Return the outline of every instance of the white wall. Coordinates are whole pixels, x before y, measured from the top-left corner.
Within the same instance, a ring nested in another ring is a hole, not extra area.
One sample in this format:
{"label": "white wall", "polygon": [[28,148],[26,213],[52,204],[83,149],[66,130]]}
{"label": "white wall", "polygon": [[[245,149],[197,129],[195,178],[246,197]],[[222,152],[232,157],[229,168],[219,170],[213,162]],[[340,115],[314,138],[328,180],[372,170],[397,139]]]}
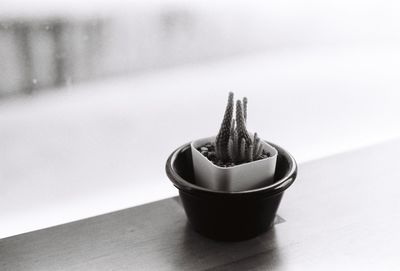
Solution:
{"label": "white wall", "polygon": [[[341,1],[237,1],[172,1],[141,1],[129,2],[119,1],[113,2],[93,0],[83,4],[80,0],[57,3],[46,1],[14,1],[6,0],[1,2],[0,21],[0,52],[5,62],[0,64],[3,71],[0,75],[0,94],[35,90],[47,87],[56,87],[108,76],[162,68],[174,65],[221,58],[232,55],[286,47],[294,48],[304,46],[331,44],[371,42],[391,42],[400,40],[399,21],[400,4],[395,1],[361,1],[357,0]],[[21,50],[21,41],[16,35],[13,26],[21,22],[29,28],[28,37],[31,58]],[[62,45],[58,47],[53,28],[59,24],[63,27],[60,40]],[[57,64],[61,59],[63,68],[58,70]]]}

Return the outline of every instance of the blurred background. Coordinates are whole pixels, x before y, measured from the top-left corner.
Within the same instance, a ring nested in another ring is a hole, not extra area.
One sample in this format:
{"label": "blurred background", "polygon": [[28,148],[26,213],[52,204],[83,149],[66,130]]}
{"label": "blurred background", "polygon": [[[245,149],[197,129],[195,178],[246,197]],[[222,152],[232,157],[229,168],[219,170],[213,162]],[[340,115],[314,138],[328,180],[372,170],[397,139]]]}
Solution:
{"label": "blurred background", "polygon": [[0,238],[141,204],[176,195],[176,191],[165,175],[164,168],[167,157],[175,148],[194,139],[216,134],[222,118],[228,91],[234,91],[238,99],[245,95],[249,98],[248,129],[259,133],[261,137],[285,147],[301,163],[395,138],[400,135],[400,16],[400,2],[392,0],[300,1],[291,0],[275,1],[183,1],[175,0],[153,1],[81,1],[1,0],[0,5]]}

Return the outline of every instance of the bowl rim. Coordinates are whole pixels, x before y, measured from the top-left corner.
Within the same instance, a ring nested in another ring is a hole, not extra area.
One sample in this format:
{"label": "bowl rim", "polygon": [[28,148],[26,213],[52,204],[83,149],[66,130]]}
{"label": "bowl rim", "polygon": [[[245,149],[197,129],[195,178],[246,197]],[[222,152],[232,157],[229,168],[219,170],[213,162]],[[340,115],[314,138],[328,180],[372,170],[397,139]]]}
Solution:
{"label": "bowl rim", "polygon": [[278,152],[278,156],[281,155],[285,157],[289,164],[288,170],[283,177],[276,181],[272,184],[267,186],[254,189],[239,191],[232,192],[226,191],[219,191],[206,188],[193,184],[180,176],[176,171],[173,165],[178,155],[188,148],[190,149],[191,141],[179,147],[172,152],[168,158],[166,164],[166,172],[168,177],[175,187],[181,190],[191,193],[196,193],[212,195],[231,196],[242,196],[258,194],[267,194],[271,195],[281,193],[289,187],[293,183],[296,178],[297,174],[297,164],[293,156],[288,152],[280,146],[270,142],[263,140],[267,143],[276,148]]}

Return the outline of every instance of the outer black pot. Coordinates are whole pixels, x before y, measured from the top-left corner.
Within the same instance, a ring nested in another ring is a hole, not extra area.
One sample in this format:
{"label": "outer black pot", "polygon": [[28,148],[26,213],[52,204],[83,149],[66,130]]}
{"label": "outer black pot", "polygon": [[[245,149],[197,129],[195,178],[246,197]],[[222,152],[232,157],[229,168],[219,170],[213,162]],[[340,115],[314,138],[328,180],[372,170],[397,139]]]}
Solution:
{"label": "outer black pot", "polygon": [[215,191],[205,188],[196,185],[193,175],[193,167],[191,155],[190,143],[184,145],[174,151],[167,160],[166,167],[166,171],[169,178],[178,189],[185,211],[190,222],[196,231],[208,237],[219,240],[235,241],[248,239],[256,236],[269,229],[273,224],[275,216],[284,192],[295,180],[297,173],[297,166],[295,160],[287,151],[276,145],[268,142],[278,150],[278,156],[275,175],[273,184],[268,186],[256,189],[237,192],[229,192]]}

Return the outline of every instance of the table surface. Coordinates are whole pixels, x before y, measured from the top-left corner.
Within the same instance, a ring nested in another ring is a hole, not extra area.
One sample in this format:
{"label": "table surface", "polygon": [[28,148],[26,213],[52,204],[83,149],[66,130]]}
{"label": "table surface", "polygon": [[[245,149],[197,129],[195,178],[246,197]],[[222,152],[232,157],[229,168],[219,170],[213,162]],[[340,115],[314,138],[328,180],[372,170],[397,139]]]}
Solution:
{"label": "table surface", "polygon": [[188,224],[178,198],[171,198],[136,207],[41,230],[6,238],[0,240],[0,270],[184,270],[301,270],[308,269],[315,270],[338,269],[353,270],[362,268],[366,269],[395,270],[400,266],[399,248],[400,240],[400,214],[399,210],[400,188],[400,177],[398,153],[400,152],[400,140],[395,140],[386,143],[305,163],[300,165],[298,177],[293,186],[286,191],[278,213],[280,218],[272,230],[256,238],[246,241],[233,243],[219,242],[202,237],[193,231]]}

